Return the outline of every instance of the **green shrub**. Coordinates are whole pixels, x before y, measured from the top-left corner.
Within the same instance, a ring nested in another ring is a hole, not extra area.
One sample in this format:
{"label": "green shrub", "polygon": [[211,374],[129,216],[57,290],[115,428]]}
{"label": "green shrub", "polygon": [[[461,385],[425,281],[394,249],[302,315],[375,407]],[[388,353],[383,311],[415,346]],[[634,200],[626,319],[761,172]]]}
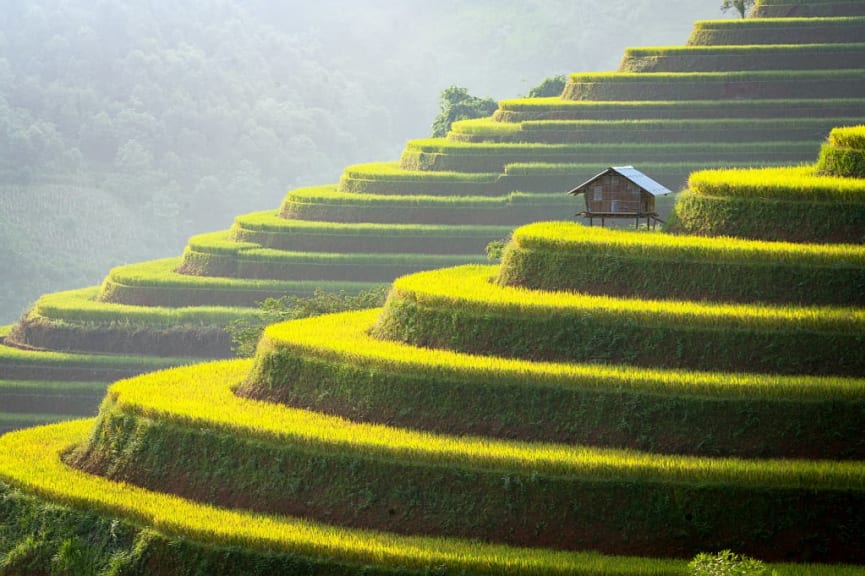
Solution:
{"label": "green shrub", "polygon": [[829,142],[831,145],[843,148],[849,148],[857,150],[865,150],[865,125],[860,125],[856,126],[851,126],[841,127],[833,129],[829,136]]}
{"label": "green shrub", "polygon": [[232,351],[240,357],[250,357],[254,354],[256,346],[264,329],[268,325],[289,320],[345,311],[379,307],[383,304],[386,294],[386,288],[364,291],[356,295],[352,295],[341,292],[326,292],[318,289],[311,297],[285,296],[278,298],[268,298],[259,304],[261,315],[253,319],[240,319],[230,322],[226,328],[232,339]]}
{"label": "green shrub", "polygon": [[724,550],[714,555],[704,553],[698,554],[688,565],[691,576],[768,576],[768,569],[762,561],[743,555],[736,554],[728,550]]}
{"label": "green shrub", "polygon": [[830,133],[827,143],[822,146],[816,169],[819,174],[849,178],[865,178],[865,124],[844,127],[834,128]]}
{"label": "green shrub", "polygon": [[565,74],[561,74],[545,78],[540,84],[530,89],[526,96],[528,98],[556,97],[561,94],[567,82],[567,77]]}
{"label": "green shrub", "polygon": [[440,111],[432,126],[432,137],[441,137],[447,134],[453,122],[466,119],[483,117],[491,114],[498,108],[495,100],[488,98],[484,99],[470,95],[466,88],[451,86],[440,93]]}
{"label": "green shrub", "polygon": [[865,178],[865,150],[839,147],[830,144],[822,145],[816,168],[817,173],[827,175],[850,178]]}

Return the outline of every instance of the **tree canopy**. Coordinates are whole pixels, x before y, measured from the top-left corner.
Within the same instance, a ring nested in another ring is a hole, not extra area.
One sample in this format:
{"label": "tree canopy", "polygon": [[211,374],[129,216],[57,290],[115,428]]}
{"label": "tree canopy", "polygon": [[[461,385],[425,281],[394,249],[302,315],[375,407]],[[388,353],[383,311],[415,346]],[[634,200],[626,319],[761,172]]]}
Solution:
{"label": "tree canopy", "polygon": [[459,120],[485,117],[491,115],[498,107],[497,102],[491,98],[481,98],[470,95],[467,88],[455,86],[451,86],[440,93],[440,111],[432,125],[432,137],[442,137],[446,136],[452,124]]}
{"label": "tree canopy", "polygon": [[724,13],[734,8],[739,13],[742,18],[745,18],[749,10],[754,6],[756,0],[722,0],[721,9]]}

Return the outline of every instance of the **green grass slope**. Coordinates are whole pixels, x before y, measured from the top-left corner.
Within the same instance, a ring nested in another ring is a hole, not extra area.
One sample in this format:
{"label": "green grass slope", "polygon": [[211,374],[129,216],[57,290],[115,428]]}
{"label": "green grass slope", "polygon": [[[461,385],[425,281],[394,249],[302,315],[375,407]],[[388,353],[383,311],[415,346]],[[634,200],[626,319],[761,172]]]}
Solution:
{"label": "green grass slope", "polygon": [[858,0],[756,0],[752,15],[761,18],[814,17],[846,17],[865,16],[865,6]]}
{"label": "green grass slope", "polygon": [[846,16],[848,17],[770,18],[757,18],[697,21],[687,44],[691,46],[723,46],[728,45],[749,46],[761,44],[802,44],[853,43],[860,42],[865,34],[865,16]]}
{"label": "green grass slope", "polygon": [[[219,332],[226,321],[245,315],[258,300],[283,294],[310,294],[317,288],[355,292],[387,283],[398,275],[445,265],[478,262],[487,243],[507,236],[509,229],[532,221],[563,218],[577,211],[563,191],[612,164],[636,164],[675,190],[693,169],[797,163],[814,158],[820,136],[836,125],[860,123],[865,114],[861,68],[856,67],[862,44],[844,38],[861,25],[854,14],[835,18],[699,22],[694,30],[745,34],[767,29],[818,36],[772,44],[750,42],[744,46],[706,39],[686,47],[634,48],[625,55],[626,68],[669,71],[574,75],[561,98],[506,101],[491,119],[456,123],[448,138],[410,141],[400,160],[347,167],[338,185],[291,190],[278,211],[240,216],[229,231],[191,238],[183,258],[123,266],[111,270],[97,294],[73,298],[63,314],[42,299],[21,321],[6,343],[62,351],[128,353],[216,356],[227,355],[227,341]],[[184,320],[170,328],[153,319],[177,317],[170,309],[211,307],[194,322]],[[153,308],[149,316],[127,306]],[[73,315],[70,306],[89,310]]]}
{"label": "green grass slope", "polygon": [[[865,98],[854,8],[829,19],[697,25],[691,48],[632,49],[625,58],[642,72],[573,75],[562,97],[505,101],[493,118],[456,124],[447,138],[410,141],[399,161],[348,166],[338,184],[292,190],[278,210],[238,216],[230,230],[191,238],[183,257],[114,268],[100,287],[44,296],[4,338],[0,359],[0,421],[14,427],[93,412],[102,379],[229,354],[225,323],[255,316],[257,299],[323,288],[351,292],[398,280],[384,309],[301,321],[269,328],[254,361],[223,362],[135,377],[112,386],[96,420],[45,427],[0,437],[0,526],[0,566],[49,574],[58,558],[87,557],[130,573],[266,573],[281,570],[326,573],[685,574],[687,557],[727,547],[772,561],[779,574],[853,574],[865,566],[865,482],[862,429],[865,328],[863,309],[861,183],[839,178],[859,143],[857,130],[832,133],[819,176],[814,167],[762,167],[813,160],[830,126],[863,123]],[[501,267],[481,266],[483,246],[534,220],[563,220],[579,208],[563,191],[613,164],[636,164],[674,188],[699,167],[674,210],[670,228],[679,235],[542,226],[518,231]],[[735,41],[757,31],[789,36],[785,44]],[[63,512],[54,532],[38,529],[34,517],[52,522]],[[843,12],[843,3],[825,4],[825,12]],[[442,271],[416,271],[469,263]]]}
{"label": "green grass slope", "polygon": [[[13,434],[0,439],[0,479],[15,489],[156,529],[156,538],[241,548],[246,554],[289,554],[347,573],[424,570],[431,564],[469,573],[546,573],[627,574],[639,565],[645,573],[683,573],[685,560],[700,551],[730,548],[770,561],[801,563],[771,565],[780,574],[846,574],[865,565],[861,535],[865,522],[865,446],[860,434],[865,396],[865,315],[859,287],[865,259],[860,246],[772,242],[593,229],[573,223],[548,223],[517,229],[501,266],[469,266],[412,274],[396,281],[384,309],[337,314],[268,327],[254,360],[221,362],[174,369],[120,381],[111,387],[97,419]],[[573,260],[587,251],[606,261],[637,261],[619,272],[632,293],[625,297],[601,277],[578,282],[564,271],[594,264]],[[785,185],[783,168],[765,174],[726,172],[730,196],[746,194],[747,183]],[[792,192],[803,205],[856,194],[855,179],[845,179],[853,188],[807,186]],[[668,275],[665,300],[653,299],[647,286]],[[172,570],[189,571],[204,561],[195,554]],[[715,274],[751,279],[754,283],[722,284]],[[640,280],[640,269],[658,265],[659,277]],[[589,282],[599,295],[580,293]]]}

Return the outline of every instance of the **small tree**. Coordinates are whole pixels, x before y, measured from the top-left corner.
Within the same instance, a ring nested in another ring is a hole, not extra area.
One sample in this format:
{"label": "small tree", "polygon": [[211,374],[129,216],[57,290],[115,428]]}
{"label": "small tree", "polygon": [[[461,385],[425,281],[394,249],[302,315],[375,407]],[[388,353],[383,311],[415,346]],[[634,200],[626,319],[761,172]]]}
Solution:
{"label": "small tree", "polygon": [[324,314],[378,307],[384,303],[387,288],[363,291],[356,295],[316,290],[312,297],[286,296],[279,298],[269,298],[259,303],[260,315],[253,319],[234,320],[226,328],[232,339],[232,349],[238,356],[249,357],[254,355],[258,341],[265,327],[274,323]]}
{"label": "small tree", "polygon": [[735,554],[729,550],[724,550],[715,555],[704,553],[699,554],[688,564],[690,576],[775,576],[773,571],[771,575],[763,562],[747,556]]}
{"label": "small tree", "polygon": [[445,137],[454,121],[490,116],[498,107],[497,102],[491,98],[484,99],[470,95],[465,87],[451,86],[440,93],[440,113],[435,119],[432,126],[432,137]]}
{"label": "small tree", "polygon": [[538,85],[532,88],[527,95],[528,98],[534,98],[560,96],[564,90],[567,80],[566,75],[562,74],[546,78]]}
{"label": "small tree", "polygon": [[746,13],[755,5],[755,0],[722,0],[721,9],[725,13],[731,9],[737,10],[741,17],[745,19]]}
{"label": "small tree", "polygon": [[505,247],[509,240],[505,239],[498,240],[488,243],[485,249],[487,259],[491,262],[500,262],[504,252]]}

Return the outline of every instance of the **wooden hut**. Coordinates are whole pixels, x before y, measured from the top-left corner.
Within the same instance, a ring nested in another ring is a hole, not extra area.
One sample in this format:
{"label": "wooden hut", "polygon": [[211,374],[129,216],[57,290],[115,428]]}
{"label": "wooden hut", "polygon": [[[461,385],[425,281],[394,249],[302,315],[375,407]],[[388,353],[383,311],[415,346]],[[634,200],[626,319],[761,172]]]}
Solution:
{"label": "wooden hut", "polygon": [[663,222],[659,217],[655,207],[656,197],[674,193],[672,191],[631,166],[611,167],[568,192],[572,195],[584,194],[585,210],[576,215],[587,217],[592,226],[595,218],[600,218],[603,227],[607,218],[633,218],[637,227],[639,227],[641,219],[645,217],[647,225],[653,226],[658,222]]}

